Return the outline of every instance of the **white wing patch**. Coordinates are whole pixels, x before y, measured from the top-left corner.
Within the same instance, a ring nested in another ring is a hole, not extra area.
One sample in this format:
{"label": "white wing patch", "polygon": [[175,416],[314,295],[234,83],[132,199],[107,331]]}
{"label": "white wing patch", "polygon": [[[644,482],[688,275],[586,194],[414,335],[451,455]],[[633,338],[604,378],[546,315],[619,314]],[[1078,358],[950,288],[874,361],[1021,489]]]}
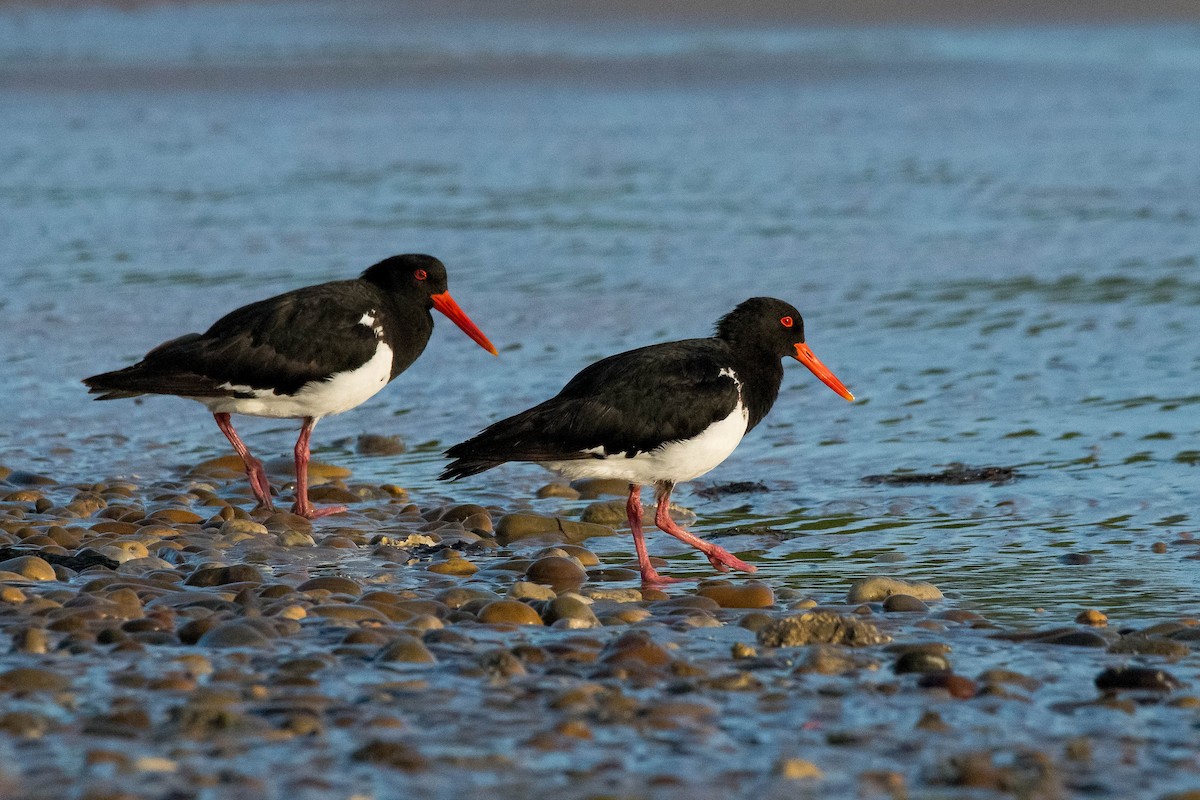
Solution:
{"label": "white wing patch", "polygon": [[382,326],[377,324],[376,311],[377,310],[373,309],[363,314],[357,324],[361,325],[373,330],[376,338],[382,340],[384,331]]}

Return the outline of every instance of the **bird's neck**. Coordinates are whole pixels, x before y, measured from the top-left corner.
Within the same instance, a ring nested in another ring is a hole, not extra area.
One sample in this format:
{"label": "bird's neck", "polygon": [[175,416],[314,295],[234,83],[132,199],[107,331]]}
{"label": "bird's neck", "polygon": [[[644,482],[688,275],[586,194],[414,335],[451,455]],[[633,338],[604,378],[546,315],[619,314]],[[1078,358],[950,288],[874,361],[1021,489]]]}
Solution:
{"label": "bird's neck", "polygon": [[735,358],[735,371],[741,384],[741,396],[748,413],[748,421],[747,432],[758,424],[771,409],[778,395],[782,382],[784,371],[779,355],[762,349],[737,347],[731,344],[731,349]]}
{"label": "bird's neck", "polygon": [[409,298],[400,297],[384,292],[379,292],[381,304],[385,312],[384,331],[385,341],[392,351],[393,364],[391,374],[392,379],[409,367],[421,354],[425,348],[433,329],[433,322],[430,309]]}

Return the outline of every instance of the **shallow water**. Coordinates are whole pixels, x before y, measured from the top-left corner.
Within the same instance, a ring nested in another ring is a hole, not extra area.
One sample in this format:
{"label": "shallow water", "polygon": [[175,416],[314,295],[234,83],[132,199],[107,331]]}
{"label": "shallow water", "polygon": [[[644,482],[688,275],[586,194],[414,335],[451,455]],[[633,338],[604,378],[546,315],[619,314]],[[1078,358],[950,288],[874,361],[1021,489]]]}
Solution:
{"label": "shallow water", "polygon": [[[1190,547],[1154,555],[1149,546],[1194,530],[1200,362],[1192,328],[1200,298],[1200,120],[1200,30],[1192,27],[776,30],[533,23],[390,17],[380,6],[250,5],[5,12],[0,18],[0,205],[5,277],[0,462],[82,480],[122,474],[156,476],[224,452],[224,442],[200,407],[175,399],[91,404],[78,379],[129,362],[166,337],[202,328],[230,307],[305,283],[343,277],[392,252],[431,251],[449,263],[453,294],[503,351],[494,360],[442,323],[422,360],[373,401],[318,428],[318,457],[353,467],[357,480],[400,482],[428,501],[446,497],[555,511],[572,506],[529,498],[548,476],[532,466],[510,466],[451,487],[435,482],[441,448],[551,393],[591,359],[644,343],[706,334],[718,315],[755,293],[782,296],[802,308],[813,348],[860,398],[849,406],[793,365],[774,411],[725,464],[696,484],[763,481],[772,491],[706,501],[681,488],[675,499],[698,512],[698,531],[765,525],[776,532],[729,539],[777,583],[803,588],[840,584],[884,563],[899,576],[930,577],[988,613],[1011,618],[1070,617],[1079,606],[1103,606],[1132,621],[1197,612]],[[1006,486],[896,487],[863,484],[864,474],[938,469],[950,463],[1018,465],[1025,478]],[[290,451],[291,423],[244,420],[250,445],[265,455]],[[410,453],[385,460],[354,455],[353,438],[363,431],[403,435]],[[1065,565],[1064,553],[1089,553],[1092,564]],[[672,568],[704,570],[682,553]]]}

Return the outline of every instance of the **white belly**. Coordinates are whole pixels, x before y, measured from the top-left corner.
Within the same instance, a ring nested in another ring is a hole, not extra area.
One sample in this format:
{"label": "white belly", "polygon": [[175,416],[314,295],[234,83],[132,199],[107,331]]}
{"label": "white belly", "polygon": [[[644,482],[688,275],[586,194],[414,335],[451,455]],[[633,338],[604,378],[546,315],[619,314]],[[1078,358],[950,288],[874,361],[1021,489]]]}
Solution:
{"label": "white belly", "polygon": [[572,480],[582,478],[613,478],[637,484],[652,484],[659,481],[682,482],[691,480],[705,474],[717,466],[731,454],[745,434],[748,422],[748,413],[740,403],[729,416],[711,425],[696,437],[688,440],[668,443],[654,450],[640,453],[630,459],[620,452],[605,457],[540,463]]}
{"label": "white belly", "polygon": [[231,390],[254,395],[246,398],[227,397],[211,398],[197,398],[213,413],[231,413],[278,418],[322,417],[341,413],[359,405],[379,392],[391,378],[392,350],[381,342],[372,358],[358,369],[333,374],[328,380],[309,382],[293,395],[276,395],[272,391],[232,385],[226,386]]}

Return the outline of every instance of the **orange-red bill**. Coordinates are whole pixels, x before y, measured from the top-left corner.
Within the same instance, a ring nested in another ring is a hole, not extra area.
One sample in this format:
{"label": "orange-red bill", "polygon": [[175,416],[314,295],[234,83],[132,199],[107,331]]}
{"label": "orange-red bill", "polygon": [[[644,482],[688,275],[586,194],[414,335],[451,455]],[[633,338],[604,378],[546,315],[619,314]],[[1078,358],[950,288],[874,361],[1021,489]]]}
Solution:
{"label": "orange-red bill", "polygon": [[498,351],[486,336],[470,319],[447,292],[431,295],[434,308],[446,316],[474,341],[493,355],[498,355]]}
{"label": "orange-red bill", "polygon": [[828,368],[820,361],[805,343],[795,343],[795,358],[807,367],[815,376],[843,398],[850,401],[854,400],[854,396]]}

